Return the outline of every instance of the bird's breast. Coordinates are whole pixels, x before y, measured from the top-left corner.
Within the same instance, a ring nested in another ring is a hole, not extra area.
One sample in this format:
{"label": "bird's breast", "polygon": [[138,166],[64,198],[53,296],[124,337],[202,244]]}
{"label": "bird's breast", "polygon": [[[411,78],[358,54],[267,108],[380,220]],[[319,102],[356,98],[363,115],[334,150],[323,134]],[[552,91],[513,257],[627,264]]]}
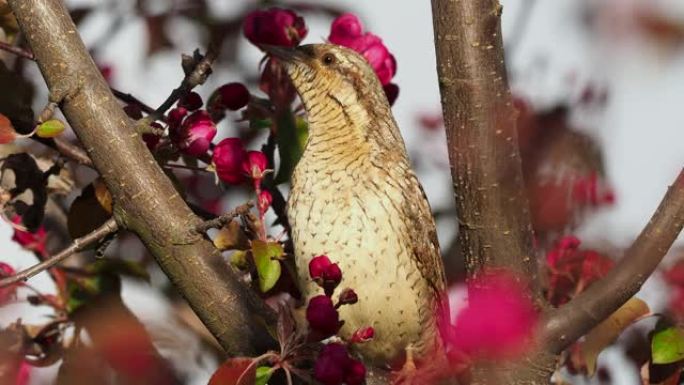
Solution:
{"label": "bird's breast", "polygon": [[366,358],[376,362],[388,362],[401,356],[407,346],[419,340],[421,332],[430,316],[428,285],[413,261],[411,244],[407,238],[407,225],[402,209],[406,203],[399,183],[389,180],[393,164],[382,172],[357,156],[343,156],[327,165],[319,159],[303,157],[295,171],[289,202],[288,215],[291,226],[300,285],[306,298],[322,294],[322,290],[309,278],[308,263],[315,256],[324,254],[339,265],[344,276],[339,290],[349,287],[355,290],[359,298],[358,304],[344,306],[339,310],[345,323],[341,334],[348,336],[358,328],[373,326],[376,332],[375,340],[360,347]]}

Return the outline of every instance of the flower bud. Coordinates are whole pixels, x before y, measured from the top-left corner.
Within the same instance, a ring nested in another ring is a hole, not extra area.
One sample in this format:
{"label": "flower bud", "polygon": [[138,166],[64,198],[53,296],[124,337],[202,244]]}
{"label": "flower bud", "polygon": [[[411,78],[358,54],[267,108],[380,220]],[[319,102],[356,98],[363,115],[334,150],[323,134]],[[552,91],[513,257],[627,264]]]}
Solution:
{"label": "flower bud", "polygon": [[361,343],[366,342],[370,340],[374,337],[374,328],[372,327],[365,327],[367,328],[362,328],[355,331],[352,336],[350,340],[351,343]]}
{"label": "flower bud", "polygon": [[331,26],[331,32],[328,39],[331,43],[341,45],[350,48],[363,55],[372,67],[379,79],[382,85],[387,85],[395,75],[397,68],[395,59],[379,37],[369,32],[363,33],[363,26],[357,17],[349,12],[340,16],[334,20]]}
{"label": "flower bud", "polygon": [[209,149],[212,141],[215,136],[217,131],[216,127],[208,114],[205,110],[199,110],[187,117],[183,122],[180,129],[180,141],[175,142],[184,154],[197,157],[206,153]]}
{"label": "flower bud", "polygon": [[264,153],[260,151],[249,151],[243,164],[243,170],[248,176],[254,180],[260,180],[264,177],[264,173],[268,166],[268,161]]}
{"label": "flower bud", "polygon": [[257,46],[262,45],[295,46],[306,37],[308,31],[303,18],[299,16],[293,11],[279,8],[271,8],[267,10],[257,10],[250,13],[246,16],[243,28],[244,34],[249,41]]}
{"label": "flower bud", "polygon": [[246,179],[242,169],[242,165],[246,157],[246,153],[242,141],[238,138],[227,138],[218,143],[214,149],[212,159],[218,176],[220,180],[226,183],[235,185],[243,183]]}
{"label": "flower bud", "polygon": [[345,379],[345,373],[352,360],[349,356],[347,349],[344,345],[337,343],[332,343],[323,346],[314,365],[314,378],[323,385],[340,385]]}
{"label": "flower bud", "polygon": [[[168,116],[167,122],[171,128],[170,133],[173,134],[173,127],[180,127],[181,123],[188,113],[187,109],[183,107],[178,107],[169,111]],[[173,136],[172,139],[173,141]]]}
{"label": "flower bud", "polygon": [[212,111],[217,110],[221,111],[227,109],[234,111],[239,110],[247,105],[250,98],[250,94],[247,88],[241,83],[234,82],[223,85],[214,91],[211,96],[208,103]]}
{"label": "flower bud", "polygon": [[7,144],[13,142],[17,138],[17,134],[11,122],[7,117],[0,113],[0,144]]}
{"label": "flower bud", "polygon": [[389,105],[392,106],[398,97],[399,93],[399,88],[396,84],[392,83],[389,83],[382,87],[388,100]]}
{"label": "flower bud", "polygon": [[190,92],[181,99],[179,100],[178,105],[179,107],[183,107],[190,111],[196,110],[202,107],[203,103],[201,96],[195,92]]}
{"label": "flower bud", "polygon": [[345,377],[345,381],[346,385],[362,385],[365,381],[366,369],[363,363],[359,361],[354,359],[350,359],[346,372]]}
{"label": "flower bud", "polygon": [[268,209],[270,206],[272,202],[272,196],[270,192],[266,190],[262,190],[258,198],[258,209],[260,213],[265,213]]}
{"label": "flower bud", "polygon": [[358,297],[354,290],[350,288],[345,288],[339,296],[339,300],[338,305],[343,305],[350,304],[348,305],[354,304],[358,302]]}
{"label": "flower bud", "polygon": [[60,135],[65,129],[65,125],[61,120],[57,119],[50,119],[38,125],[36,129],[36,136],[43,138],[53,138]]}
{"label": "flower bud", "polygon": [[341,325],[338,313],[329,297],[325,295],[319,295],[310,299],[309,303],[306,310],[306,317],[311,330],[318,332],[324,336],[323,338],[336,334]]}
{"label": "flower bud", "polygon": [[309,263],[309,269],[310,277],[315,280],[321,279],[322,281],[325,269],[332,264],[328,257],[324,255],[320,255],[313,258]]}

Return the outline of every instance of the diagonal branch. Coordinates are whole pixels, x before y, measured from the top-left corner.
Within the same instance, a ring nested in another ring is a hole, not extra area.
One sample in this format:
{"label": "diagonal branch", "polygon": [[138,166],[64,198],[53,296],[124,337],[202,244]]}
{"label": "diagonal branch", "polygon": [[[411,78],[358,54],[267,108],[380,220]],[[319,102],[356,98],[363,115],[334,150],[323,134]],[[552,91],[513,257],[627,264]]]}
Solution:
{"label": "diagonal branch", "polygon": [[76,239],[66,248],[60,252],[44,260],[39,263],[17,273],[11,276],[0,279],[0,288],[20,282],[25,281],[41,272],[51,268],[64,260],[70,256],[84,250],[85,249],[118,230],[118,225],[114,219],[109,219],[103,225],[84,236]]}
{"label": "diagonal branch", "polygon": [[543,347],[552,353],[559,353],[610,315],[637,293],[645,281],[654,271],[673,243],[684,226],[684,168],[663,199],[647,225],[616,266],[601,280],[595,283],[564,306],[550,313],[545,322],[541,338]]}
{"label": "diagonal branch", "polygon": [[272,341],[264,326],[275,323],[275,315],[256,294],[240,281],[208,239],[193,230],[201,221],[190,209],[152,156],[136,130],[135,123],[126,116],[88,53],[62,1],[54,0],[7,0],[29,44],[52,95],[62,96],[60,107],[86,150],[93,164],[102,177],[114,200],[114,216],[119,226],[137,234],[174,285],[227,352],[232,355],[251,355]]}

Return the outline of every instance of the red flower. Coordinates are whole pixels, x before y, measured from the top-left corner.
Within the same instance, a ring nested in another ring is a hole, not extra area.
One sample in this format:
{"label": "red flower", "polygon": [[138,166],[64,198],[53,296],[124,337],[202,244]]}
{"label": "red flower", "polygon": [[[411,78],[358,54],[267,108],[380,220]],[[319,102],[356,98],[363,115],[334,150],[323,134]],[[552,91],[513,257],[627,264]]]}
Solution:
{"label": "red flower", "polygon": [[206,110],[198,110],[186,118],[183,122],[180,127],[175,133],[172,138],[180,150],[187,155],[198,157],[205,154],[209,150],[211,143],[217,132],[216,126],[209,115]]}
{"label": "red flower", "polygon": [[[16,297],[16,292],[19,284],[14,284],[0,289],[0,306],[4,305],[12,298]],[[11,276],[15,274],[15,270],[9,265],[0,261],[0,278],[5,277]]]}
{"label": "red flower", "polygon": [[614,263],[612,259],[608,258],[593,250],[583,250],[579,248],[580,240],[573,236],[565,236],[558,241],[555,247],[549,250],[546,257],[549,277],[549,287],[547,293],[547,299],[555,306],[559,306],[570,300],[573,296],[587,288],[590,284],[603,277],[613,267]]}
{"label": "red flower", "polygon": [[248,176],[254,180],[258,181],[262,179],[266,170],[268,166],[268,161],[264,153],[260,151],[250,151],[246,153],[246,158],[243,164],[243,170]]}
{"label": "red flower", "polygon": [[468,305],[458,314],[453,332],[443,334],[450,336],[454,347],[463,352],[472,356],[494,359],[510,358],[521,353],[527,348],[538,319],[538,315],[532,302],[527,294],[525,285],[521,284],[513,275],[504,271],[499,271],[484,274],[469,282]]}
{"label": "red flower", "polygon": [[396,62],[394,57],[387,48],[379,37],[369,32],[363,33],[363,26],[356,15],[347,13],[340,16],[333,21],[328,39],[331,43],[341,45],[352,49],[363,55],[368,61],[376,73],[382,85],[387,85],[396,73]]}
{"label": "red flower", "polygon": [[214,149],[213,156],[213,161],[219,179],[226,183],[235,185],[243,183],[246,179],[242,168],[246,155],[242,141],[238,138],[227,138],[218,143]]}
{"label": "red flower", "polygon": [[323,347],[314,365],[314,378],[319,382],[325,385],[339,385],[343,383],[350,385],[360,385],[364,383],[366,374],[366,367],[359,361],[350,357],[346,347],[338,343],[331,343],[324,346]]}
{"label": "red flower", "polygon": [[215,110],[223,110],[227,109],[236,111],[244,107],[248,104],[250,98],[250,94],[247,88],[242,83],[233,82],[221,86],[213,93],[209,100],[210,109]]}
{"label": "red flower", "polygon": [[244,35],[252,44],[259,45],[297,46],[306,36],[308,31],[303,18],[298,15],[293,11],[279,8],[271,8],[267,10],[257,10],[250,13],[246,16],[243,28]]}
{"label": "red flower", "polygon": [[[41,256],[46,256],[46,249],[47,233],[44,227],[40,226],[35,232],[23,231],[15,227],[14,230],[14,234],[12,240],[16,242],[26,249],[34,252]],[[15,224],[21,224],[21,217],[17,215],[13,218],[12,222]]]}
{"label": "red flower", "polygon": [[311,298],[306,310],[306,316],[309,326],[312,330],[321,334],[324,339],[337,333],[341,325],[339,318],[339,315],[332,302],[331,298],[325,295],[319,295]]}

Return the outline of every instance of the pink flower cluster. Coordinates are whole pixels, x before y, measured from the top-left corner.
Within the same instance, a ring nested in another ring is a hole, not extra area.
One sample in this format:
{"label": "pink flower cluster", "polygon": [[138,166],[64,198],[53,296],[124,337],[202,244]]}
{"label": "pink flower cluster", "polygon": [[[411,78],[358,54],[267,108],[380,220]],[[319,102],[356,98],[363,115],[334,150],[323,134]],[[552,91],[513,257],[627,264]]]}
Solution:
{"label": "pink flower cluster", "polygon": [[[332,263],[327,256],[321,255],[312,259],[309,264],[309,273],[311,277],[319,286],[323,288],[325,293],[311,298],[306,309],[306,316],[311,332],[310,336],[319,340],[335,335],[339,330],[343,323],[339,318],[338,308],[343,305],[352,305],[358,301],[358,297],[352,289],[346,287],[339,295],[338,300],[335,305],[332,298],[335,290],[339,285],[342,279],[342,271],[336,263]],[[314,365],[314,379],[325,385],[339,385],[344,383],[348,385],[359,385],[365,382],[366,367],[359,361],[353,358],[349,353],[346,346],[340,343],[330,343],[323,346]],[[374,330],[371,326],[354,331],[349,343],[361,343],[371,340],[374,335]]]}
{"label": "pink flower cluster", "polygon": [[559,306],[570,300],[573,296],[582,291],[592,283],[603,277],[614,265],[614,261],[594,250],[580,248],[581,241],[575,237],[571,235],[562,237],[546,255],[549,286],[547,292],[547,298],[552,305]]}
{"label": "pink flower cluster", "polygon": [[376,73],[380,81],[383,86],[389,84],[396,73],[397,67],[395,58],[389,51],[381,39],[376,35],[369,32],[365,32],[362,24],[356,15],[347,13],[340,16],[334,20],[331,26],[331,30],[328,40],[332,43],[350,48],[362,54],[368,61]]}
{"label": "pink flower cluster", "polygon": [[499,359],[508,359],[522,353],[529,346],[538,318],[538,314],[527,292],[526,286],[519,281],[515,276],[502,270],[483,273],[468,283],[468,305],[457,316],[453,329],[443,334],[449,338],[451,344],[457,351],[462,352],[474,358]]}

